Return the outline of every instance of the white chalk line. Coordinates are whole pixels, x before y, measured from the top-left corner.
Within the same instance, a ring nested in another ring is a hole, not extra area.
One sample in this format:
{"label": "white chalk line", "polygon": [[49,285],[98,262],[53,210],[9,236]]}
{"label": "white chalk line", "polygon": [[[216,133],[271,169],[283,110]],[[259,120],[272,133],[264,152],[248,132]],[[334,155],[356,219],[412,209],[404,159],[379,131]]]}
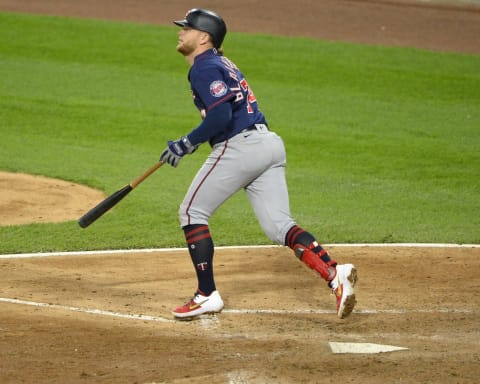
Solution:
{"label": "white chalk line", "polygon": [[45,303],[23,300],[8,298],[0,298],[0,302],[23,305],[45,308],[55,309],[98,315],[137,320],[159,322],[174,322],[174,320],[168,319],[161,317],[147,315],[137,314],[129,314],[99,309],[77,307],[71,306],[67,306],[55,304]]}
{"label": "white chalk line", "polygon": [[[151,322],[176,323],[177,321],[158,316],[138,314],[129,314],[106,310],[90,308],[85,308],[79,307],[37,302],[10,298],[0,298],[0,302],[14,304],[53,309],[104,316],[127,319]],[[306,310],[299,309],[295,310],[269,309],[224,309],[221,313],[232,314],[255,314],[278,315],[311,315],[336,314],[335,310],[310,309]],[[416,310],[398,309],[362,309],[353,311],[356,314],[406,314],[410,313],[429,314],[443,313],[444,314],[477,314],[478,311],[463,309],[455,309],[442,308],[438,309],[420,309]]]}
{"label": "white chalk line", "polygon": [[[107,250],[85,251],[46,252],[9,254],[0,255],[0,259],[32,258],[39,257],[70,256],[106,255],[119,254],[151,253],[180,251],[184,252],[189,250],[186,248],[151,248],[147,249],[129,249]],[[344,243],[338,244],[323,244],[324,247],[352,247],[356,248],[381,247],[389,248],[396,247],[434,248],[480,248],[480,244],[456,244],[424,243],[374,243],[370,244],[366,243],[356,243],[354,244]],[[285,248],[280,245],[257,245],[255,246],[219,246],[215,248],[219,250],[224,249],[245,249],[278,248]]]}
{"label": "white chalk line", "polygon": [[[152,253],[188,251],[188,248],[151,248],[147,249],[129,249],[107,250],[85,251],[77,251],[55,252],[12,254],[8,254],[0,255],[0,259],[30,258],[41,257],[70,256],[79,256],[102,255],[125,254],[148,253]],[[280,247],[282,246],[262,245],[258,246],[232,246],[216,247],[216,249],[240,249],[263,248],[269,248]]]}

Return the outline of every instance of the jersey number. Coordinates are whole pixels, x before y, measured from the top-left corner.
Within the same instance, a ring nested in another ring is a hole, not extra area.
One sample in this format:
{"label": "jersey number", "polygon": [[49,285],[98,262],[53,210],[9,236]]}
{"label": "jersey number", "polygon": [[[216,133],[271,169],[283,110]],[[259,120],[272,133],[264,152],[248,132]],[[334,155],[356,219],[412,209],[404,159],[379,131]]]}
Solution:
{"label": "jersey number", "polygon": [[237,102],[243,100],[245,96],[244,96],[246,93],[247,107],[247,112],[250,113],[255,113],[251,104],[256,102],[256,98],[253,92],[250,88],[246,79],[242,79],[239,83],[239,87],[234,87],[230,88],[234,91],[237,91],[236,96],[235,102]]}

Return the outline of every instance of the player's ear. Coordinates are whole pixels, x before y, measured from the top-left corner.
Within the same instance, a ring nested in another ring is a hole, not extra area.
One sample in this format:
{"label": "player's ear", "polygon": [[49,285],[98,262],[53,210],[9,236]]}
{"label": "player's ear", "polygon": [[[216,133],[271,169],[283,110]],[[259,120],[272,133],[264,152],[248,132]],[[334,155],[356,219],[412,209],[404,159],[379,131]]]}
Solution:
{"label": "player's ear", "polygon": [[207,32],[202,31],[201,37],[200,38],[200,42],[202,45],[205,44],[211,44],[213,47],[212,36]]}

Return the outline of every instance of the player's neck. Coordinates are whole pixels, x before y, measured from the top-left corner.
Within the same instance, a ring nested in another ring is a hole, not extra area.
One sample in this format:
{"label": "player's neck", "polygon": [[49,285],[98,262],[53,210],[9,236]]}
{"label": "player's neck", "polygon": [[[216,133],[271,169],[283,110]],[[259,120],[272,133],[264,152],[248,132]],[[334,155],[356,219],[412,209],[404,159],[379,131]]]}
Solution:
{"label": "player's neck", "polygon": [[196,57],[213,48],[213,46],[209,45],[199,45],[194,51],[187,55],[185,55],[185,58],[187,62],[191,65],[193,65],[195,58]]}

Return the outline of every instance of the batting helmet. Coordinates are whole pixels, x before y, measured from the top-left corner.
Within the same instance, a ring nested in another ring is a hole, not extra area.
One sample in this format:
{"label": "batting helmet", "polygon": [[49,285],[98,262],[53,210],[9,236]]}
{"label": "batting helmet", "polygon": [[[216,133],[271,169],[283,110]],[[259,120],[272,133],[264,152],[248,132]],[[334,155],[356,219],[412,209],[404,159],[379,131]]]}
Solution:
{"label": "batting helmet", "polygon": [[183,27],[188,27],[209,33],[212,38],[212,42],[215,48],[220,48],[227,31],[225,22],[217,13],[204,9],[195,9],[188,10],[184,20],[174,21],[174,24]]}

